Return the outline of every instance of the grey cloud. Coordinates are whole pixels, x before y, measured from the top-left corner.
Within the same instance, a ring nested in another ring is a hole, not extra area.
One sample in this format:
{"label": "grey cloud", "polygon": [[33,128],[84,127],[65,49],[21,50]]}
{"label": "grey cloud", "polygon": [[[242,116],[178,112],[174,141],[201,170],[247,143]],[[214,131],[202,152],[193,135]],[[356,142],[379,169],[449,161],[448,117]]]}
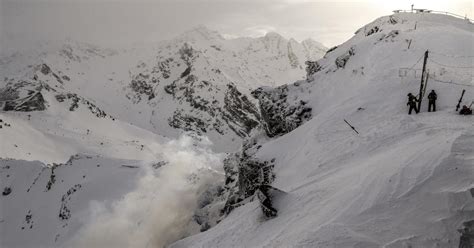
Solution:
{"label": "grey cloud", "polygon": [[[36,41],[69,39],[94,43],[105,46],[119,46],[135,42],[153,42],[171,38],[193,27],[201,24],[218,31],[228,37],[263,35],[267,31],[275,31],[288,38],[292,37],[300,40],[312,38],[328,46],[336,45],[351,37],[358,28],[380,16],[390,14],[394,4],[387,6],[386,1],[364,0],[355,1],[301,0],[181,0],[174,1],[166,0],[94,0],[1,0],[0,5],[0,50],[13,50],[30,46]],[[452,3],[454,10],[472,13],[472,7],[464,1]],[[404,4],[408,8],[408,1]]]}

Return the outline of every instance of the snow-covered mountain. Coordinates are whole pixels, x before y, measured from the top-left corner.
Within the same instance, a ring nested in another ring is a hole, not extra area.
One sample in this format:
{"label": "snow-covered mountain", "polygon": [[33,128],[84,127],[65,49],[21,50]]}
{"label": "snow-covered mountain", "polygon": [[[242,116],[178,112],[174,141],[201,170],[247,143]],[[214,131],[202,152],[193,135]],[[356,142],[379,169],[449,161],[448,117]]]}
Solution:
{"label": "snow-covered mountain", "polygon": [[[468,104],[474,99],[474,84],[472,77],[474,63],[474,25],[468,21],[444,15],[402,13],[380,18],[358,30],[351,39],[330,51],[313,65],[308,80],[273,88],[261,88],[253,93],[260,101],[261,114],[264,118],[266,135],[252,139],[226,164],[227,184],[230,193],[226,206],[233,211],[219,224],[207,231],[176,242],[172,247],[402,247],[458,247],[463,223],[474,219],[474,119],[469,116],[461,116],[454,110],[463,89],[467,89],[463,103]],[[429,73],[426,91],[433,89],[438,93],[438,112],[428,113],[426,95],[419,115],[407,115],[406,97],[408,92],[418,94],[424,52],[429,51],[427,66]],[[262,180],[286,192],[273,199],[274,205],[279,211],[277,217],[267,220],[263,216],[258,200],[249,203]],[[355,133],[343,120],[352,124],[360,134]]]}
{"label": "snow-covered mountain", "polygon": [[[105,211],[115,209],[144,219],[142,226],[156,231],[155,222],[145,223],[151,213],[138,209],[134,212],[115,203],[122,199],[139,197],[146,206],[161,205],[165,210],[173,204],[178,205],[189,194],[186,207],[171,207],[175,212],[167,212],[168,220],[159,216],[161,228],[172,230],[176,223],[175,214],[187,216],[184,222],[190,235],[213,225],[220,216],[211,217],[206,215],[217,213],[208,209],[205,198],[194,199],[204,192],[219,191],[224,178],[219,155],[208,150],[210,145],[214,151],[232,151],[238,148],[244,138],[262,122],[255,100],[249,92],[263,85],[272,86],[304,78],[305,74],[304,64],[306,60],[315,60],[323,56],[325,47],[313,41],[296,42],[273,33],[261,38],[223,39],[218,33],[199,26],[170,41],[119,50],[101,48],[93,45],[69,41],[63,44],[43,43],[33,50],[14,53],[0,58],[0,136],[0,164],[2,208],[0,219],[1,247],[62,246],[69,242],[75,246],[104,246],[75,239],[76,235],[87,235],[87,219],[92,224],[98,201]],[[181,238],[183,233],[178,231],[155,239],[154,244],[165,244]],[[186,222],[198,213],[203,221]],[[139,181],[143,181],[143,193],[135,192]],[[195,138],[178,138],[184,133]],[[146,235],[141,229],[132,235]],[[142,238],[140,242],[148,242],[150,238]],[[131,218],[129,224],[135,225],[135,219]],[[196,207],[197,200],[205,203]],[[202,210],[193,214],[195,208]],[[213,190],[208,187],[218,184]]]}
{"label": "snow-covered mountain", "polygon": [[322,57],[326,49],[319,43],[309,40],[299,43],[292,39],[287,40],[274,32],[260,38],[243,38],[227,40],[215,31],[200,26],[174,39],[151,46],[142,46],[118,51],[70,41],[60,46],[45,44],[36,51],[28,51],[1,58],[1,69],[2,81],[0,95],[1,108],[5,110],[27,111],[32,110],[44,111],[57,105],[71,104],[67,108],[73,111],[80,106],[95,108],[94,113],[98,111],[158,134],[169,137],[178,137],[184,130],[206,135],[212,140],[219,151],[232,151],[239,147],[241,142],[261,121],[254,102],[250,98],[250,91],[260,86],[274,86],[300,79],[305,76],[304,63],[308,60],[315,60]]}
{"label": "snow-covered mountain", "polygon": [[[62,49],[35,55],[18,54],[3,58],[1,70],[5,84],[0,94],[3,109],[15,110],[1,112],[0,186],[3,191],[0,221],[1,247],[161,247],[169,245],[177,247],[457,247],[463,222],[474,219],[474,153],[474,122],[470,117],[458,115],[454,110],[462,89],[466,89],[464,104],[473,99],[472,71],[474,54],[474,25],[468,21],[443,15],[402,13],[380,18],[358,30],[353,38],[327,52],[322,59],[315,61],[319,45],[312,41],[296,42],[271,33],[262,38],[226,40],[216,33],[200,27],[154,48],[137,48],[120,51],[106,50],[72,43]],[[427,91],[434,88],[438,93],[438,112],[426,113],[426,99],[419,115],[407,115],[406,93],[418,93],[423,57],[429,49]],[[279,216],[271,219],[264,218],[255,195],[258,184],[269,183],[286,192],[273,200]],[[209,136],[215,147],[204,137],[174,139],[184,130]],[[228,151],[242,142],[242,150],[233,154],[217,154],[212,151]],[[356,134],[343,120],[349,121],[360,134]]]}

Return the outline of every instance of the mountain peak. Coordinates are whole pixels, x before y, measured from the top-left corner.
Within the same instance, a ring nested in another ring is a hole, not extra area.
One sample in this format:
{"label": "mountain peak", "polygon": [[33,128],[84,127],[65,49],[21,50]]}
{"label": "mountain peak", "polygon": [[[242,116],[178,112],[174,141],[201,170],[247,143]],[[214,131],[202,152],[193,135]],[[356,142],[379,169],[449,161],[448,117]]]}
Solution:
{"label": "mountain peak", "polygon": [[191,29],[190,29],[183,34],[183,38],[184,37],[188,39],[195,39],[214,40],[222,40],[224,39],[220,33],[214,30],[212,30],[207,27],[203,25],[198,25]]}
{"label": "mountain peak", "polygon": [[315,47],[325,50],[329,49],[326,46],[319,42],[311,38],[308,38],[304,40],[300,43],[304,45],[304,46],[311,47]]}
{"label": "mountain peak", "polygon": [[286,39],[283,36],[278,33],[271,31],[272,32],[267,32],[264,37],[264,38],[275,39]]}

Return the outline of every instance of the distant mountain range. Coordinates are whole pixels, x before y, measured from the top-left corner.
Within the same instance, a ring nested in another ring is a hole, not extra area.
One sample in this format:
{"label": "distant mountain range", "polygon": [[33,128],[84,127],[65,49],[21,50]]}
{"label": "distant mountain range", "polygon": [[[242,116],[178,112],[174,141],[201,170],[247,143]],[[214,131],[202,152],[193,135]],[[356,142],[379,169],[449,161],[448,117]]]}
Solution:
{"label": "distant mountain range", "polygon": [[276,86],[305,78],[305,61],[320,59],[327,49],[321,44],[310,39],[300,43],[292,39],[288,40],[275,32],[259,38],[241,38],[226,40],[218,32],[210,30],[203,26],[199,26],[171,40],[158,43],[153,46],[132,47],[120,50],[106,49],[91,45],[71,41],[57,46],[45,44],[32,51],[22,52],[1,58],[0,107],[6,111],[50,111],[57,106],[72,111],[81,107],[91,108],[91,118],[108,115],[166,137],[176,137],[184,131],[190,131],[200,134],[206,134],[222,152],[236,149],[241,142],[260,121],[257,108],[249,93],[260,86]]}

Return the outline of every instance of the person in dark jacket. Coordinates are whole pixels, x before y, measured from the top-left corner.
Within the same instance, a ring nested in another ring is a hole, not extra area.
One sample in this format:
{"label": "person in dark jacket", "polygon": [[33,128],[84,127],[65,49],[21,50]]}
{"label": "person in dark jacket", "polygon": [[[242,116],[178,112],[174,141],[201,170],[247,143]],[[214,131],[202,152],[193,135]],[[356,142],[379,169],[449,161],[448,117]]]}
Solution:
{"label": "person in dark jacket", "polygon": [[464,104],[462,108],[459,113],[459,114],[464,115],[472,115],[472,110],[468,107],[465,105]]}
{"label": "person in dark jacket", "polygon": [[436,105],[437,95],[435,91],[433,89],[428,96],[429,104],[428,108],[428,112],[432,112],[430,111],[436,112]]}
{"label": "person in dark jacket", "polygon": [[418,101],[415,96],[411,93],[407,94],[408,98],[407,106],[409,106],[409,110],[408,114],[411,115],[413,109],[417,114],[419,111],[416,106],[416,102],[418,102]]}

